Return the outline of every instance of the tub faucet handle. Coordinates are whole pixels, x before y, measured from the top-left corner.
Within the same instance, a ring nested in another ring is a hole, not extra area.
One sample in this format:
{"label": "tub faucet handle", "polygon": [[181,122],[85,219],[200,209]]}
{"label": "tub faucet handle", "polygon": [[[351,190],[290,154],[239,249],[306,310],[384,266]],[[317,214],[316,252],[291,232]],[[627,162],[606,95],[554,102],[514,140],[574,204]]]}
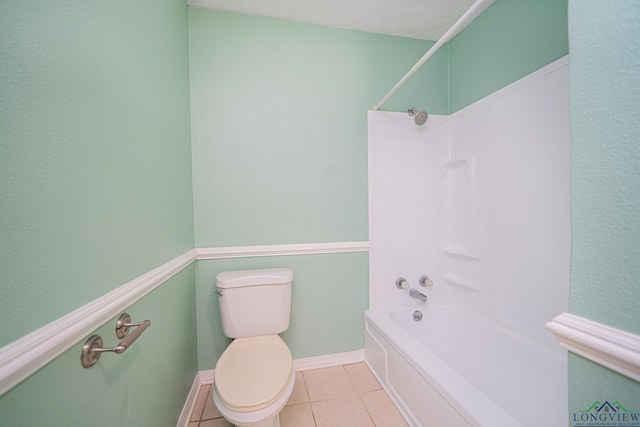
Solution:
{"label": "tub faucet handle", "polygon": [[410,286],[406,279],[404,277],[400,277],[396,280],[395,284],[398,289],[406,290],[409,289]]}
{"label": "tub faucet handle", "polygon": [[426,274],[422,276],[420,276],[420,278],[418,281],[423,288],[429,288],[433,286],[433,280],[431,280]]}

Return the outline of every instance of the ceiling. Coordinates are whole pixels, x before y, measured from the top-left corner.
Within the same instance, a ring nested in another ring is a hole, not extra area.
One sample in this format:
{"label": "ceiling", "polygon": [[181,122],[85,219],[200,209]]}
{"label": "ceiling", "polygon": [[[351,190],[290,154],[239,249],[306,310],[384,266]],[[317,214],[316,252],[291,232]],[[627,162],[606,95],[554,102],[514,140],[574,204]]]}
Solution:
{"label": "ceiling", "polygon": [[186,0],[189,6],[277,18],[293,21],[317,24],[334,27],[352,29],[369,32],[429,40],[438,40],[474,2],[474,0]]}

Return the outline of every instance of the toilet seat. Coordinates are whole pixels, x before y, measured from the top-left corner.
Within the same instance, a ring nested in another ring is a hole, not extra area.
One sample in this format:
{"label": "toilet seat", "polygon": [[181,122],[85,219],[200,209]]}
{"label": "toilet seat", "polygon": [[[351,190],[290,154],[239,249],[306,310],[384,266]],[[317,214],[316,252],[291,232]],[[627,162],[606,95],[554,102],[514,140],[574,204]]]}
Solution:
{"label": "toilet seat", "polygon": [[291,353],[282,339],[277,335],[268,335],[255,337],[237,338],[228,346],[219,359],[216,365],[214,386],[218,397],[225,407],[237,412],[253,412],[267,407],[277,401],[288,388],[293,374]]}

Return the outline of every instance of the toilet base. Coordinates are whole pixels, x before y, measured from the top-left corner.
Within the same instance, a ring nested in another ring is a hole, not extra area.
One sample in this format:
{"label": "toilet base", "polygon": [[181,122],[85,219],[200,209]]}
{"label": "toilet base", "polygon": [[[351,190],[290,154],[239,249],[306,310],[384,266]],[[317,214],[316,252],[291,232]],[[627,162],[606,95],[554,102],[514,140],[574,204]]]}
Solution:
{"label": "toilet base", "polygon": [[[279,413],[276,416],[269,420],[256,424],[251,424],[250,427],[281,427]],[[242,425],[234,424],[234,427],[249,427],[249,425]]]}
{"label": "toilet base", "polygon": [[[214,383],[213,388],[213,401],[218,410],[225,419],[237,427],[280,427],[280,419],[279,415],[291,396],[295,382],[295,373],[292,372],[290,381],[281,397],[270,406],[251,413],[244,413],[233,411],[223,405],[218,396]],[[268,414],[274,414],[270,418]]]}

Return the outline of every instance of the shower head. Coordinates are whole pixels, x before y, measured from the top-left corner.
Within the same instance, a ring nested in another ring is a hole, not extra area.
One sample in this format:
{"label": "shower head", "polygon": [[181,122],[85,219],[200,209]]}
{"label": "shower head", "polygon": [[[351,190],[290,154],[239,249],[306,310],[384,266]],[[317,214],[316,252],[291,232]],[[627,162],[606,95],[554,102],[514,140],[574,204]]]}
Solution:
{"label": "shower head", "polygon": [[412,107],[412,108],[408,110],[408,112],[409,116],[414,117],[414,120],[415,124],[419,126],[425,124],[428,118],[428,113],[424,110],[417,111],[416,107]]}
{"label": "shower head", "polygon": [[415,116],[414,120],[416,125],[420,125],[418,126],[425,124],[428,118],[428,113],[424,110],[420,110]]}

